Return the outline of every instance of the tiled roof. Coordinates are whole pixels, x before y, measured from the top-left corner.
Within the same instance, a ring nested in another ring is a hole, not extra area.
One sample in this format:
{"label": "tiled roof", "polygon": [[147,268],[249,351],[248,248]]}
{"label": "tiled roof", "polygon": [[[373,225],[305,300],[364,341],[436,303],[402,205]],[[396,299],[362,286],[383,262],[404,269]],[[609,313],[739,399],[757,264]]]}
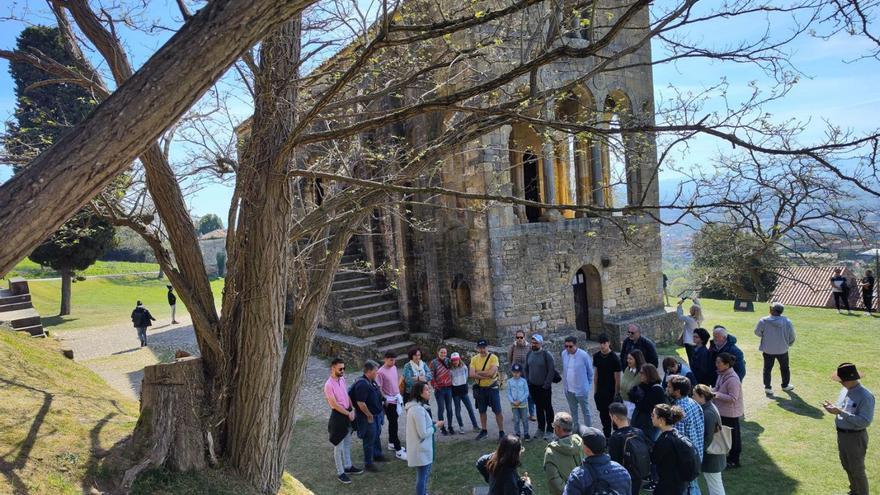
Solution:
{"label": "tiled roof", "polygon": [[789,267],[781,271],[779,275],[779,279],[771,301],[779,302],[785,305],[834,308],[834,304],[829,282],[835,269],[840,268],[843,276],[847,278],[850,289],[849,296],[850,308],[857,309],[862,308],[860,293],[858,289],[858,279],[847,267],[842,266],[799,266]]}
{"label": "tiled roof", "polygon": [[227,231],[224,229],[217,229],[207,233],[198,238],[200,240],[224,239],[225,239],[227,235]]}

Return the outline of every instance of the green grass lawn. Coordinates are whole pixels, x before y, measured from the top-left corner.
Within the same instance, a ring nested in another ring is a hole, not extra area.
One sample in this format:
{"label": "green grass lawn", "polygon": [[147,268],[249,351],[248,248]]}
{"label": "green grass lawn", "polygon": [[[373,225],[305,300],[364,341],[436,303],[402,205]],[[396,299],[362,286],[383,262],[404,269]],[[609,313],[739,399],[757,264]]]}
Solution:
{"label": "green grass lawn", "polygon": [[[87,328],[102,327],[130,323],[130,314],[137,300],[141,300],[158,321],[171,319],[166,296],[168,279],[158,279],[154,276],[131,275],[126,277],[89,279],[72,284],[71,315],[62,317],[58,315],[60,304],[60,280],[35,280],[29,281],[33,304],[42,317],[44,327],[51,330],[76,330]],[[219,305],[223,282],[221,278],[211,281],[216,303]],[[188,313],[183,304],[178,301],[177,310],[178,318],[186,317]]]}
{"label": "green grass lawn", "polygon": [[[158,263],[136,262],[98,261],[85,270],[76,272],[77,275],[82,276],[110,275],[121,274],[149,272],[156,272],[160,269]],[[56,271],[50,268],[42,266],[26,258],[20,262],[7,274],[6,278],[19,277],[23,277],[29,279],[52,278],[56,278],[61,276]]]}

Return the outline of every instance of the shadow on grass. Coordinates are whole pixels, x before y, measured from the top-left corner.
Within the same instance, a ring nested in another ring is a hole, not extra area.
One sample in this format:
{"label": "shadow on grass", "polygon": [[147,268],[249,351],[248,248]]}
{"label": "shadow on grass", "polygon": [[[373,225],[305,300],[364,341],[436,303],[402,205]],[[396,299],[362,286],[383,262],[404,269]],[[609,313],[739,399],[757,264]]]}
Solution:
{"label": "shadow on grass", "polygon": [[764,493],[778,495],[792,495],[798,492],[799,482],[782,471],[771,456],[759,445],[758,440],[765,430],[761,425],[753,421],[742,421],[742,441],[743,449],[741,459],[743,467],[733,470],[725,470],[723,474],[724,484],[727,489],[727,493],[731,495]]}
{"label": "shadow on grass", "polygon": [[773,399],[779,407],[786,411],[802,416],[804,416],[815,419],[822,419],[824,415],[823,411],[803,400],[799,395],[794,392],[785,392],[790,396],[787,398],[774,395]]}
{"label": "shadow on grass", "polygon": [[66,323],[77,321],[79,318],[67,316],[54,315],[56,316],[44,317],[41,318],[42,326],[46,328],[57,326]]}
{"label": "shadow on grass", "polygon": [[0,382],[13,386],[39,393],[43,395],[43,403],[35,416],[26,436],[19,444],[17,453],[11,462],[4,460],[16,450],[0,455],[0,471],[8,480],[13,487],[16,493],[26,494],[30,492],[24,482],[14,471],[24,468],[30,458],[30,454],[37,440],[39,431],[51,407],[54,397],[51,393],[9,380],[0,378]]}

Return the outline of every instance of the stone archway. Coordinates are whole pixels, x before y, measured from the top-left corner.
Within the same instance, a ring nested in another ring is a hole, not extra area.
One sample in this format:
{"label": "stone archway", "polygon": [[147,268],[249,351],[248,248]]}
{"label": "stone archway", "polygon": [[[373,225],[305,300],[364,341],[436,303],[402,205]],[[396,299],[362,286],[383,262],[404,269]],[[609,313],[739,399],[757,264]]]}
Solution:
{"label": "stone archway", "polygon": [[604,324],[601,280],[598,270],[592,265],[588,264],[577,271],[572,281],[572,285],[574,300],[576,328],[586,333],[587,339],[594,340],[604,331]]}

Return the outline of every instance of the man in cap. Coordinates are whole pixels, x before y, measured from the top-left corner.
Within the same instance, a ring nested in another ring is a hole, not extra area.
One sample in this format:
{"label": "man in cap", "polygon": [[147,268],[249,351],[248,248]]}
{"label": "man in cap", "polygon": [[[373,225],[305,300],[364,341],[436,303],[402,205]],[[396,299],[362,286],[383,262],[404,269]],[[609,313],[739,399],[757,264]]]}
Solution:
{"label": "man in cap", "polygon": [[172,320],[172,324],[176,324],[180,323],[176,320],[176,303],[177,299],[175,294],[173,292],[173,285],[166,285],[168,290],[167,295],[167,299],[171,312]]}
{"label": "man in cap", "polygon": [[148,309],[145,308],[142,302],[139,299],[136,303],[136,307],[131,314],[131,319],[134,327],[136,328],[141,347],[147,346],[146,336],[147,328],[152,325],[152,321],[156,320],[151,314]]}
{"label": "man in cap", "polygon": [[848,476],[851,495],[868,495],[869,490],[865,467],[865,459],[868,442],[867,429],[872,422],[875,404],[875,398],[871,392],[860,384],[860,376],[855,365],[851,363],[843,363],[838,367],[833,379],[844,385],[836,404],[827,401],[823,402],[823,406],[827,412],[836,415],[835,424],[837,431],[837,439],[840,461]]}
{"label": "man in cap", "polygon": [[550,353],[543,349],[543,337],[539,334],[534,334],[531,338],[531,349],[527,356],[526,365],[524,369],[529,388],[529,393],[536,405],[537,423],[536,439],[541,434],[548,441],[552,439],[552,423],[554,416],[554,410],[552,404],[552,385],[556,372],[554,359]]}
{"label": "man in cap", "polygon": [[563,495],[587,495],[592,494],[603,485],[607,493],[629,494],[631,490],[631,477],[627,470],[621,465],[611,460],[606,451],[606,439],[601,430],[591,427],[581,427],[580,432],[585,458],[581,464],[572,471],[565,486]]}
{"label": "man in cap", "polygon": [[470,376],[476,380],[474,391],[476,405],[480,415],[481,431],[474,440],[480,440],[488,437],[487,424],[487,410],[490,406],[494,412],[499,433],[499,438],[504,438],[505,434],[503,430],[503,417],[501,406],[498,376],[499,360],[495,354],[488,351],[488,344],[486,340],[480,339],[477,344],[478,354],[471,359],[470,366]]}

